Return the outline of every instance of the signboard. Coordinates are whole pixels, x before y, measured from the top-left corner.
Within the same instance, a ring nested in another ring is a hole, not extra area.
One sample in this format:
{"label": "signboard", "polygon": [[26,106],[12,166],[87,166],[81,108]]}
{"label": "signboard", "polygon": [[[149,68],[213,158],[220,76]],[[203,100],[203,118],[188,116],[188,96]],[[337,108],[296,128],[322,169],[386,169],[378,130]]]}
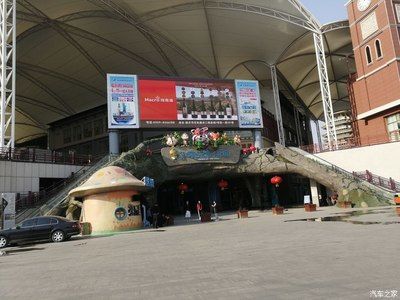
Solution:
{"label": "signboard", "polygon": [[1,195],[1,199],[3,211],[3,229],[7,229],[15,227],[15,216],[16,212],[15,207],[15,193],[2,193]]}
{"label": "signboard", "polygon": [[145,184],[146,187],[149,187],[154,188],[155,184],[155,183],[154,179],[153,179],[149,177],[143,177],[141,181]]}
{"label": "signboard", "polygon": [[304,195],[304,204],[311,204],[311,196],[309,195]]}
{"label": "signboard", "polygon": [[228,146],[224,145],[215,150],[203,150],[199,151],[195,149],[191,148],[183,147],[175,147],[177,154],[176,159],[172,159],[170,153],[172,148],[166,147],[161,149],[161,154],[165,163],[169,166],[200,164],[203,163],[214,163],[233,164],[237,164],[240,159],[241,147],[237,146]]}
{"label": "signboard", "polygon": [[139,87],[140,119],[140,127],[145,128],[192,128],[202,126],[207,126],[215,128],[238,128],[238,113],[234,82],[222,80],[217,81],[170,79],[155,79],[139,78]]}
{"label": "signboard", "polygon": [[108,109],[108,118],[109,128],[139,128],[138,98],[137,87],[137,76],[133,75],[107,74]]}
{"label": "signboard", "polygon": [[262,115],[260,96],[258,81],[250,80],[235,80],[235,84],[237,99],[237,103],[239,111],[239,128],[263,128]]}

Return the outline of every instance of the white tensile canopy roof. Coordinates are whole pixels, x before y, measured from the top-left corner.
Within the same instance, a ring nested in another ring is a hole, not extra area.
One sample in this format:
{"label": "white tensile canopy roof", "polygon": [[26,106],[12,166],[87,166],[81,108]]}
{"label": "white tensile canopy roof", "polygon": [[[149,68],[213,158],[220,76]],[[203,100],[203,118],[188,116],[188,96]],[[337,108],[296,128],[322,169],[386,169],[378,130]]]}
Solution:
{"label": "white tensile canopy roof", "polygon": [[[46,134],[46,124],[106,103],[106,73],[113,73],[204,78],[227,78],[256,79],[261,82],[261,88],[271,88],[269,65],[276,65],[280,76],[280,89],[301,111],[316,119],[323,119],[323,112],[315,53],[311,29],[320,25],[297,0],[227,0],[223,1],[189,0],[17,0],[17,80],[16,103],[16,133],[15,142],[19,142]],[[327,25],[323,27],[331,87],[332,98],[335,110],[341,110],[349,107],[346,82],[349,72],[354,72],[351,41],[347,21]]]}

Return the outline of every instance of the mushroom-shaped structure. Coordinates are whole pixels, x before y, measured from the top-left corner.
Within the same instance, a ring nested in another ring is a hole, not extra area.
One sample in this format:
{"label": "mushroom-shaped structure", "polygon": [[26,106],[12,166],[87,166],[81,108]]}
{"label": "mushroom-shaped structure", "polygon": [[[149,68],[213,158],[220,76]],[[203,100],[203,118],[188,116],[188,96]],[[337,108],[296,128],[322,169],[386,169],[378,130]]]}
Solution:
{"label": "mushroom-shaped structure", "polygon": [[142,220],[140,210],[140,203],[137,201],[133,201],[133,196],[148,189],[144,183],[122,168],[114,166],[110,166],[99,170],[95,173],[81,186],[70,191],[69,197],[84,197],[81,215],[82,222],[91,222],[92,233],[101,233],[112,232],[136,229],[142,227]]}

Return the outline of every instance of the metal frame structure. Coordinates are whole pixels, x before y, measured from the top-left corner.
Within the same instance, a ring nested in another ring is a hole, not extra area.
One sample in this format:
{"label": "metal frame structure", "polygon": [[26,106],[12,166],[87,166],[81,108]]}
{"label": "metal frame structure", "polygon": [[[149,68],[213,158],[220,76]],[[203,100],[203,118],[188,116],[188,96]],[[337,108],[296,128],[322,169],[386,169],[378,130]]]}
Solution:
{"label": "metal frame structure", "polygon": [[324,39],[322,33],[313,33],[314,40],[314,44],[316,52],[316,57],[319,76],[320,82],[321,96],[323,105],[325,122],[326,126],[327,135],[327,139],[329,150],[334,150],[337,146],[337,137],[335,124],[333,112],[333,108],[330,89],[330,83],[328,75],[328,70],[326,60],[324,43]]}
{"label": "metal frame structure", "polygon": [[273,91],[275,108],[276,114],[276,118],[278,130],[279,142],[281,145],[285,146],[285,134],[283,124],[281,109],[278,80],[277,75],[276,67],[277,66],[274,65],[270,66]]}
{"label": "metal frame structure", "polygon": [[16,63],[16,49],[15,45],[16,37],[16,0],[0,0],[0,33],[1,37],[0,54],[0,104],[0,147],[6,147],[13,148],[15,143],[14,139],[15,135],[15,109]]}
{"label": "metal frame structure", "polygon": [[295,106],[294,109],[294,115],[296,131],[298,145],[301,146],[302,146],[302,138],[301,127],[299,115],[299,112]]}
{"label": "metal frame structure", "polygon": [[[301,16],[293,15],[277,9],[228,1],[198,0],[193,2],[175,5],[153,11],[143,15],[139,15],[133,11],[127,10],[112,0],[88,0],[102,10],[75,13],[53,20],[27,0],[0,0],[1,12],[1,24],[0,33],[2,37],[1,42],[1,100],[0,115],[1,119],[0,146],[14,147],[15,123],[15,84],[16,62],[15,58],[16,40],[16,3],[24,7],[27,12],[20,11],[17,15],[19,19],[26,20],[38,24],[17,38],[19,40],[33,32],[46,28],[53,28],[81,53],[103,77],[104,71],[101,67],[78,42],[75,37],[87,39],[119,52],[161,75],[179,74],[163,50],[163,46],[167,46],[182,56],[199,70],[211,77],[220,77],[217,62],[214,55],[215,72],[211,71],[207,67],[165,35],[146,25],[147,21],[160,17],[187,11],[202,9],[207,14],[208,9],[228,10],[260,15],[279,20],[296,25],[313,33],[325,120],[327,127],[329,145],[333,145],[337,141],[336,132],[333,116],[333,110],[323,38],[323,33],[334,29],[339,26],[348,26],[345,20],[340,25],[334,24],[322,27],[312,14],[303,6],[299,0],[287,0],[290,4],[300,12]],[[169,69],[168,71],[162,69],[127,49],[122,48],[118,45],[101,37],[66,23],[68,20],[90,16],[111,18],[125,22],[135,27],[152,45],[162,57]],[[277,118],[280,143],[284,144],[285,140],[280,105],[278,79],[279,72],[275,65],[270,68],[273,78],[274,98],[277,111]],[[22,76],[29,77],[28,80],[33,80],[26,71],[29,66],[21,65],[18,69]],[[211,45],[214,46],[213,38],[209,27]],[[46,87],[38,82],[34,83],[42,88]],[[72,110],[62,103],[68,112]],[[90,89],[94,92],[98,94],[98,90]],[[50,92],[47,88],[46,92]]]}

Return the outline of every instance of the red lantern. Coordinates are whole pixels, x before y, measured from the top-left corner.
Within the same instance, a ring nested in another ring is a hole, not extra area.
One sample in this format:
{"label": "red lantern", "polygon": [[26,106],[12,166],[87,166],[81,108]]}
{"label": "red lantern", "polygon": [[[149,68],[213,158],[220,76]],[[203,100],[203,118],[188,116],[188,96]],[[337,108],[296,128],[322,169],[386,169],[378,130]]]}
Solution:
{"label": "red lantern", "polygon": [[253,145],[252,144],[249,148],[249,149],[252,153],[256,152],[257,148]]}
{"label": "red lantern", "polygon": [[181,194],[184,194],[187,190],[188,192],[188,185],[184,183],[181,183],[178,187],[179,190]]}
{"label": "red lantern", "polygon": [[226,180],[222,179],[218,182],[218,187],[222,190],[223,190],[227,189],[228,185],[228,182]]}
{"label": "red lantern", "polygon": [[283,180],[280,176],[275,176],[271,178],[271,184],[273,184],[277,187],[279,187],[279,184],[281,184]]}

